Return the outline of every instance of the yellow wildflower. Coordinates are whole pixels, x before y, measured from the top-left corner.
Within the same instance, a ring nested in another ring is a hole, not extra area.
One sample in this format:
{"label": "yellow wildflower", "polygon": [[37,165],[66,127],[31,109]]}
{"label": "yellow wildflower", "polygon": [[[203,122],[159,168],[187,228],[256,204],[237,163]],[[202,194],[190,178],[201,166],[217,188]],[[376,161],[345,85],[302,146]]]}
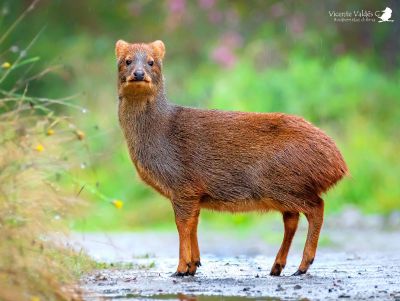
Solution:
{"label": "yellow wildflower", "polygon": [[37,296],[33,296],[31,299],[31,301],[40,301],[40,298]]}
{"label": "yellow wildflower", "polygon": [[9,69],[11,66],[12,65],[8,62],[5,62],[0,66],[4,69]]}
{"label": "yellow wildflower", "polygon": [[43,145],[39,143],[35,148],[35,150],[39,152],[43,152],[44,150],[44,146]]}
{"label": "yellow wildflower", "polygon": [[112,203],[116,208],[120,209],[122,208],[124,204],[122,200],[115,199],[117,200],[113,200]]}
{"label": "yellow wildflower", "polygon": [[78,136],[76,137],[80,140],[83,140],[85,137],[85,133],[83,131],[77,130],[76,129],[75,134]]}
{"label": "yellow wildflower", "polygon": [[53,129],[48,129],[46,133],[49,137],[50,136],[54,134],[55,133]]}

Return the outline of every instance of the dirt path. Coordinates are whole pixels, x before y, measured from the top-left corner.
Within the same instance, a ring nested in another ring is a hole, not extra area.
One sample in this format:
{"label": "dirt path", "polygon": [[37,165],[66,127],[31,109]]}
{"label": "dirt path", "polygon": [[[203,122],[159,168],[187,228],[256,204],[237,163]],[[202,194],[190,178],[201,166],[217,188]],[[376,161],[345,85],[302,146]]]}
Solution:
{"label": "dirt path", "polygon": [[324,236],[329,237],[329,243],[322,241],[315,261],[308,274],[298,277],[289,276],[296,270],[301,258],[305,229],[304,224],[297,234],[282,277],[270,277],[269,271],[274,260],[275,253],[279,247],[279,243],[268,243],[253,234],[247,234],[237,237],[230,233],[204,233],[199,237],[202,253],[202,265],[195,277],[174,278],[170,277],[177,265],[177,234],[173,232],[169,233],[104,234],[76,235],[74,239],[90,253],[95,259],[114,263],[114,268],[100,270],[82,279],[82,286],[88,291],[87,300],[109,299],[196,300],[195,295],[200,300],[221,300],[220,295],[230,301],[252,298],[259,300],[297,300],[301,299],[318,300],[334,299],[361,300],[400,300],[400,232],[365,229],[355,231],[351,226],[342,228],[329,227],[324,229]]}
{"label": "dirt path", "polygon": [[176,279],[170,277],[171,271],[175,270],[176,258],[139,259],[134,262],[139,265],[148,266],[153,262],[157,262],[153,267],[147,270],[141,269],[134,269],[122,271],[104,270],[88,277],[84,280],[86,289],[91,290],[93,294],[88,296],[88,300],[95,300],[100,296],[115,298],[151,297],[155,299],[165,299],[165,295],[176,295],[180,293],[188,295],[200,295],[251,296],[287,299],[294,299],[307,298],[313,300],[320,300],[344,298],[357,299],[400,300],[400,255],[386,252],[384,256],[376,254],[368,254],[324,253],[319,255],[318,259],[309,274],[298,277],[292,277],[288,276],[296,270],[296,265],[292,264],[288,265],[283,277],[269,277],[269,270],[273,257],[258,256],[254,258],[245,256],[224,258],[207,256],[203,261],[203,265],[196,276]]}

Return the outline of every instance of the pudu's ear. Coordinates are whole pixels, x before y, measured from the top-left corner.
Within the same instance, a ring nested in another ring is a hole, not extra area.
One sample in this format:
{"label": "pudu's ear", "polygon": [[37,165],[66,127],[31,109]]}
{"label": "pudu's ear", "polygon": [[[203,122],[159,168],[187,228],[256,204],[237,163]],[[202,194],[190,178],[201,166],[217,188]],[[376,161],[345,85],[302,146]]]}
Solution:
{"label": "pudu's ear", "polygon": [[159,58],[162,60],[164,58],[165,52],[165,47],[164,43],[160,40],[158,40],[151,43],[150,44],[151,47],[153,48],[154,52],[157,56]]}
{"label": "pudu's ear", "polygon": [[115,45],[115,54],[118,59],[129,45],[129,43],[128,43],[123,40],[118,40]]}

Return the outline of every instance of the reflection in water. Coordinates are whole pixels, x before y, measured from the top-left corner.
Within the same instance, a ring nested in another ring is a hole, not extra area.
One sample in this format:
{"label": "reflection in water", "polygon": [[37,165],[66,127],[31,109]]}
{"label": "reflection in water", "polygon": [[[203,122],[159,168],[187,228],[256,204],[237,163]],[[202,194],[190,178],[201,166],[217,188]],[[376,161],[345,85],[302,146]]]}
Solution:
{"label": "reflection in water", "polygon": [[180,293],[178,294],[160,294],[149,296],[144,296],[134,295],[128,296],[132,299],[141,300],[168,300],[191,301],[222,301],[220,300],[229,301],[277,301],[282,299],[274,297],[255,297],[233,296],[226,296],[204,295],[188,295]]}

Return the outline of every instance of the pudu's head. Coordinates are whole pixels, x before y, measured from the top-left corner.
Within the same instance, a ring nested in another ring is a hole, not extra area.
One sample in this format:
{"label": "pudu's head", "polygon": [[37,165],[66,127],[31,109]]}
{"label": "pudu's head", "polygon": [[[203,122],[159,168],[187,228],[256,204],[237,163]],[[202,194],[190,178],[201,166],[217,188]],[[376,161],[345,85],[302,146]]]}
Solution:
{"label": "pudu's head", "polygon": [[115,51],[117,59],[118,69],[118,84],[119,94],[123,96],[128,95],[133,95],[138,97],[142,96],[146,97],[155,95],[163,85],[162,66],[162,62],[165,52],[165,47],[163,42],[159,40],[148,44],[144,43],[129,43],[122,40],[118,40],[115,47]]}

